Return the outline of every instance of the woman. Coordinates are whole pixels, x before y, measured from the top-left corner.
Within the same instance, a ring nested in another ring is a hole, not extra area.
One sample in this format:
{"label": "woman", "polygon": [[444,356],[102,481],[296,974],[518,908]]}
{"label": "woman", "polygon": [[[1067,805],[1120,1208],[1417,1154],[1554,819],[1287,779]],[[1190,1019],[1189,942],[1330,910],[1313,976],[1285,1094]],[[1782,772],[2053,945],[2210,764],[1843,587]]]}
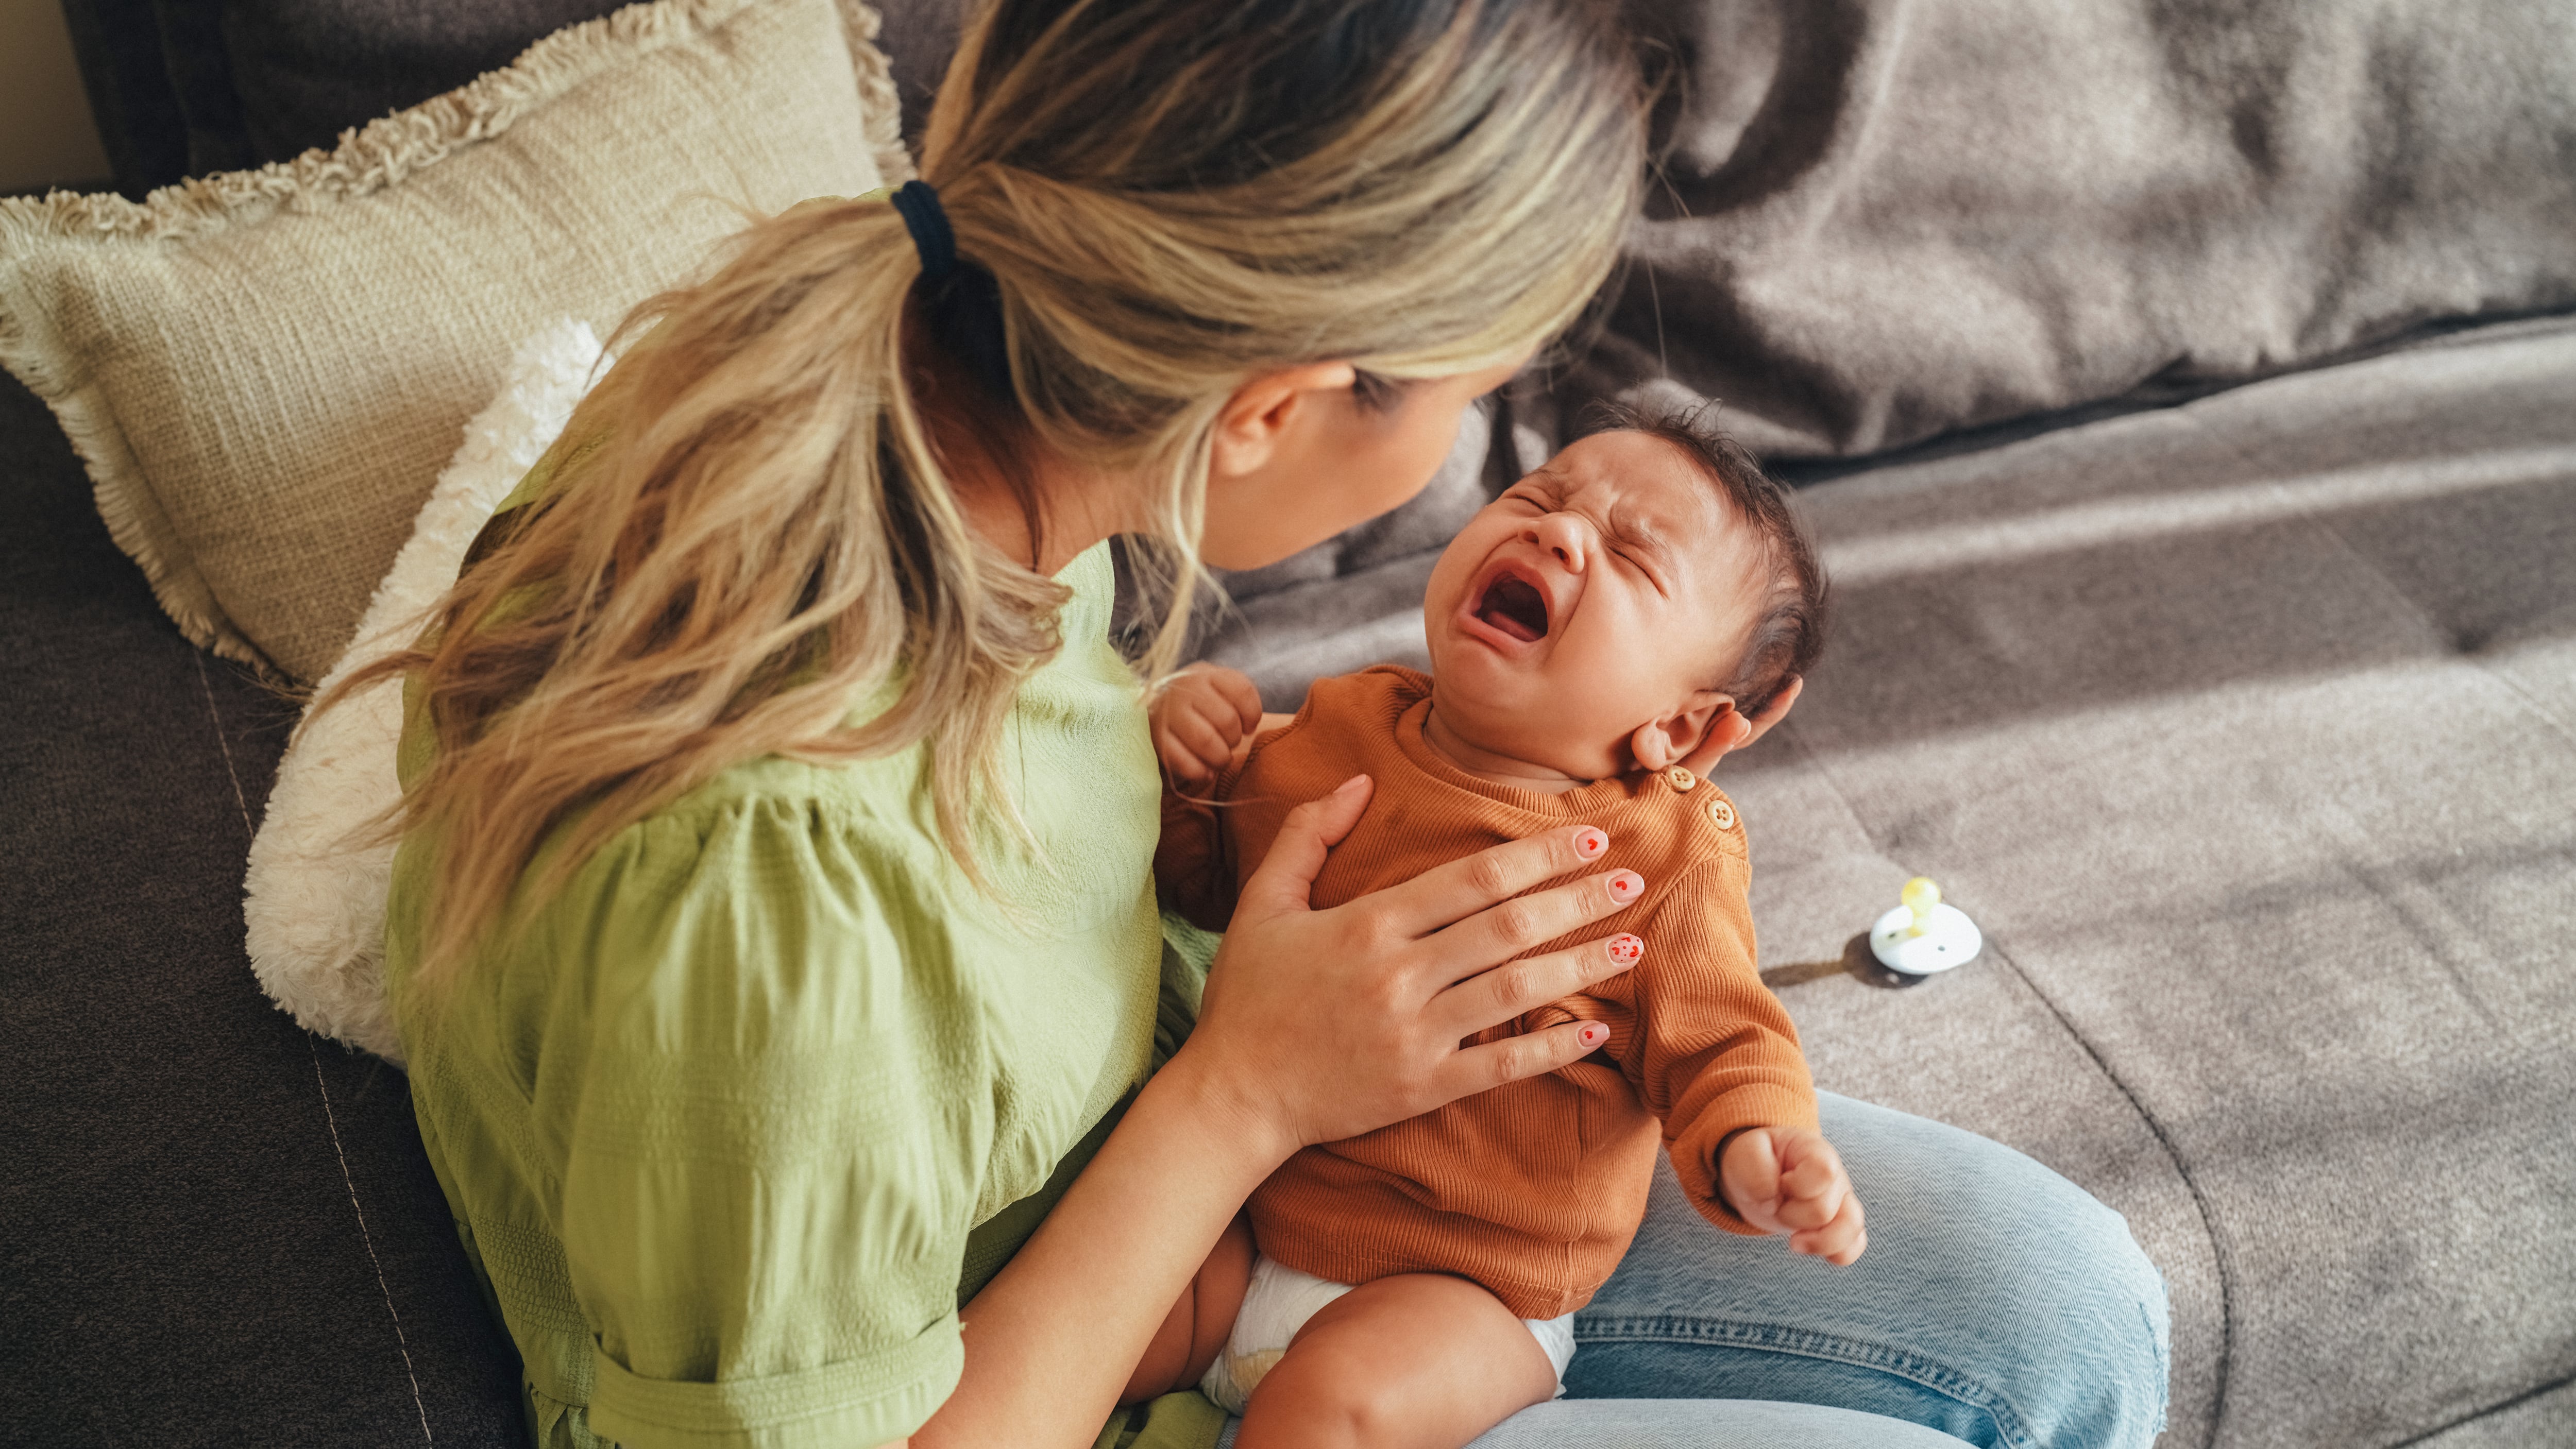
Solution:
{"label": "woman", "polygon": [[[1595,949],[1494,966],[1617,908],[1581,869],[1570,835],[1518,842],[1328,913],[1304,909],[1304,885],[1368,802],[1364,779],[1304,808],[1246,894],[1190,1030],[1150,897],[1157,780],[1133,677],[1107,644],[1110,535],[1139,537],[1183,604],[1198,565],[1260,565],[1398,503],[1428,478],[1468,402],[1513,373],[1600,285],[1640,175],[1640,97],[1624,43],[1582,0],[1000,1],[963,44],[929,129],[922,189],[803,207],[751,229],[708,281],[647,304],[643,333],[488,530],[421,647],[396,661],[414,700],[388,953],[426,1148],[523,1360],[531,1426],[541,1445],[1088,1444],[1158,1326],[1250,1189],[1289,1154],[1581,1056],[1577,1025],[1462,1051],[1461,1038],[1574,990],[1610,963]],[[2143,1444],[2162,1408],[2161,1292],[2114,1215],[2000,1147],[1894,1114],[1829,1102],[1827,1121],[1873,1209],[1875,1276],[1842,1278],[1663,1213],[1599,1304],[1575,1381],[1593,1394],[1803,1401],[1545,1406],[1496,1432],[1562,1443],[1948,1443],[1877,1409],[1993,1443]],[[1188,1405],[1165,1400],[1148,1434],[1185,1443]]]}

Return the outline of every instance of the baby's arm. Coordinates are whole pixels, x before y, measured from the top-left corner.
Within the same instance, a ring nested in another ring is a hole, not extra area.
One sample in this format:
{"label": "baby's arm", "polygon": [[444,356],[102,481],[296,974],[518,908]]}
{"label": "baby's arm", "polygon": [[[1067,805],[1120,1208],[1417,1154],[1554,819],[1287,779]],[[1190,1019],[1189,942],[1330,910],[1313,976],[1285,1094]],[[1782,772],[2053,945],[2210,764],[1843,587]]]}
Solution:
{"label": "baby's arm", "polygon": [[1243,673],[1217,666],[1195,665],[1170,678],[1147,702],[1149,730],[1167,777],[1154,870],[1161,903],[1206,930],[1223,932],[1233,913],[1236,885],[1229,837],[1214,801],[1229,783],[1229,772],[1248,757],[1253,740],[1293,721],[1293,716],[1263,714],[1257,690]]}
{"label": "baby's arm", "polygon": [[1788,1235],[1791,1249],[1846,1266],[1864,1250],[1863,1212],[1836,1151],[1818,1130],[1814,1093],[1793,1024],[1758,975],[1749,910],[1744,906],[1745,862],[1730,852],[1695,866],[1665,894],[1639,932],[1649,945],[1639,970],[1604,987],[1630,990],[1639,1026],[1622,1063],[1647,1105],[1661,1117],[1677,1177],[1702,1214],[1731,1231]]}

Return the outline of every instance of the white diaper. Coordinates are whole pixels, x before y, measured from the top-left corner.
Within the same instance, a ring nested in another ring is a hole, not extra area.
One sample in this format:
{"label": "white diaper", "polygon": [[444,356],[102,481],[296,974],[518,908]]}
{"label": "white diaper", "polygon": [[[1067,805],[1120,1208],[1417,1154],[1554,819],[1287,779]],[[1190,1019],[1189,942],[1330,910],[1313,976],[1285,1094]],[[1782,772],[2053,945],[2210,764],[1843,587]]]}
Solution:
{"label": "white diaper", "polygon": [[[1352,1285],[1330,1282],[1256,1254],[1247,1292],[1226,1344],[1200,1382],[1202,1393],[1233,1415],[1242,1413],[1255,1386],[1282,1358],[1296,1333],[1325,1306],[1352,1290]],[[1572,1313],[1552,1320],[1523,1319],[1558,1375],[1557,1395],[1564,1393],[1562,1377],[1575,1349],[1571,1326]]]}

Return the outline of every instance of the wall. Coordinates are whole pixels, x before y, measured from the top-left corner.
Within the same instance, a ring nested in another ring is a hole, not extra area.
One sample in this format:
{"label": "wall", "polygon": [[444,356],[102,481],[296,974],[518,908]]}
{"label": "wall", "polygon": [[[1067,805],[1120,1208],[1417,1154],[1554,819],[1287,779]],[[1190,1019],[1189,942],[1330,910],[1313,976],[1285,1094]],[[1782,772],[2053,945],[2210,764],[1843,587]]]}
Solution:
{"label": "wall", "polygon": [[43,189],[55,185],[103,187],[110,168],[93,123],[58,0],[0,0],[0,194]]}

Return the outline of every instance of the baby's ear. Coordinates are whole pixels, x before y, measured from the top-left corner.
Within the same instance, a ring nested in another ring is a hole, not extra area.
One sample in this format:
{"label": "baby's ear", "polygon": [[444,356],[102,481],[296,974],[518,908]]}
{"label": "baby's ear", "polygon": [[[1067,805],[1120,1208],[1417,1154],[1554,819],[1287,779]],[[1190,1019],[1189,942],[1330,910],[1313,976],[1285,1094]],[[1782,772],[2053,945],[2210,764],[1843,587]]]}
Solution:
{"label": "baby's ear", "polygon": [[1680,762],[1701,776],[1708,776],[1725,755],[1750,745],[1764,735],[1788,713],[1803,690],[1803,679],[1793,675],[1757,717],[1749,719],[1735,711],[1730,699],[1724,713],[1714,718],[1706,728],[1699,744]]}
{"label": "baby's ear", "polygon": [[1631,751],[1640,769],[1661,770],[1685,761],[1711,742],[1712,730],[1721,730],[1736,719],[1732,697],[1710,689],[1694,692],[1677,710],[1641,725],[1630,737]]}

